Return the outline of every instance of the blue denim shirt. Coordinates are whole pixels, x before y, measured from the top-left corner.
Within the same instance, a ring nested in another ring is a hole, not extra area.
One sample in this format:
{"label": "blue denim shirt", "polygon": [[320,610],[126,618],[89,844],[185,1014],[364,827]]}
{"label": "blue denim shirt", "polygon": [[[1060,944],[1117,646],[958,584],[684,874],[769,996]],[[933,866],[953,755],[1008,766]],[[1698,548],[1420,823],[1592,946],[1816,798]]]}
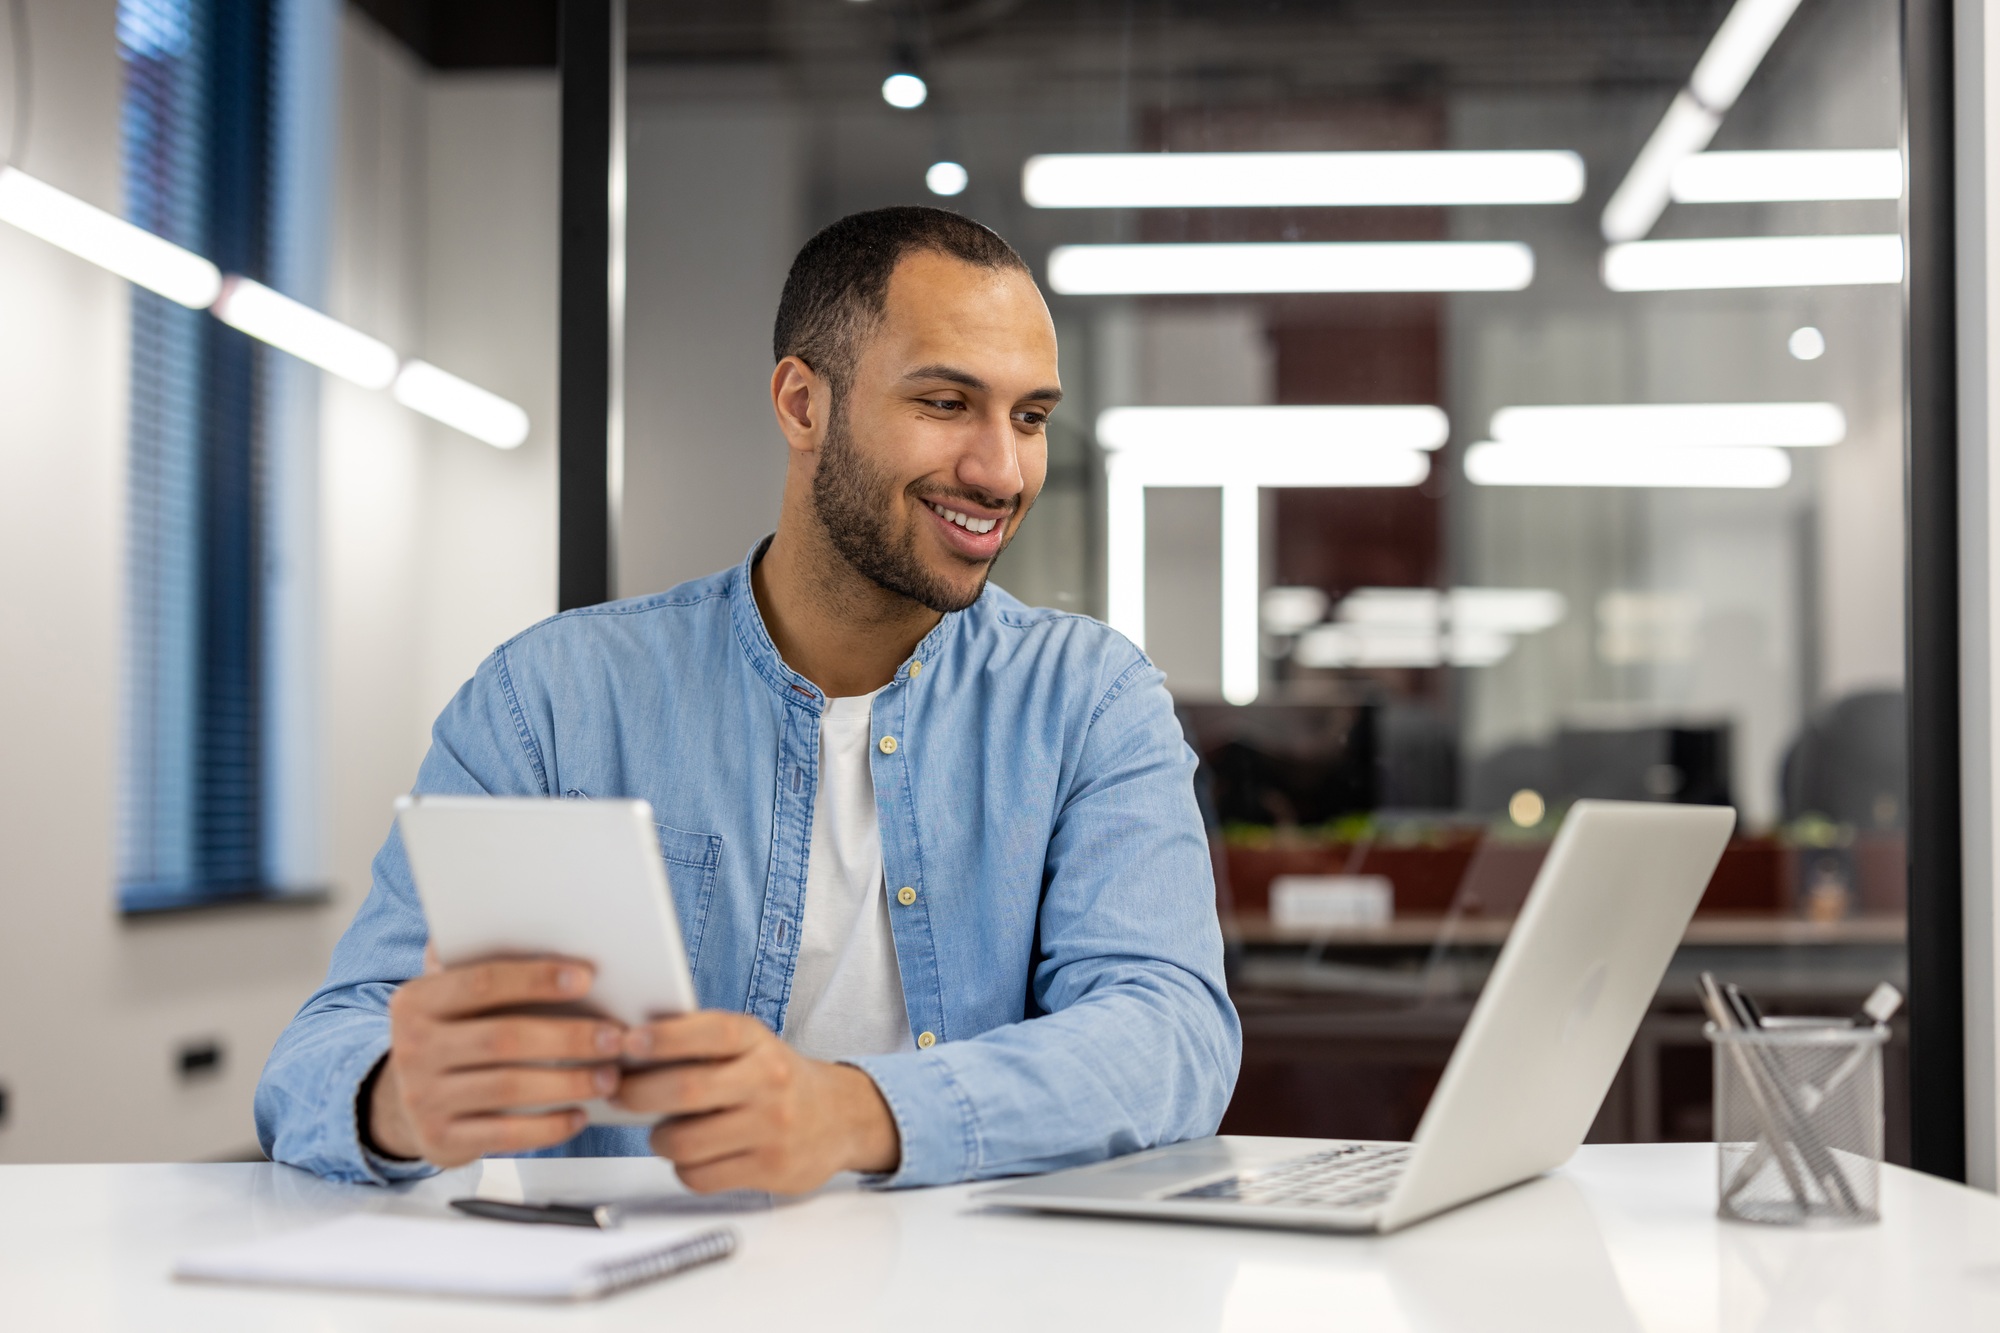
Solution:
{"label": "blue denim shirt", "polygon": [[[915,1052],[852,1059],[879,1087],[901,1133],[902,1162],[888,1183],[914,1186],[1072,1165],[1215,1131],[1239,1068],[1240,1026],[1225,991],[1209,849],[1190,783],[1193,765],[1160,673],[1129,641],[1087,617],[1028,607],[991,585],[973,607],[944,617],[874,701],[871,763],[888,885],[915,889],[914,902],[889,908]],[[750,590],[758,550],[740,567],[656,595],[557,615],[496,649],[438,717],[418,792],[573,797],[639,797],[651,802],[701,1005],[751,1014],[781,1032],[797,960],[819,754],[820,691],[779,659]],[[400,840],[393,831],[374,862],[372,891],[334,952],[327,978],[275,1044],[255,1097],[259,1140],[270,1157],[342,1180],[380,1182],[428,1172],[426,1165],[381,1160],[357,1139],[356,1090],[388,1047],[387,1001],[396,984],[420,973],[427,929]],[[644,1129],[593,1126],[549,1153],[586,1156],[648,1154]]]}

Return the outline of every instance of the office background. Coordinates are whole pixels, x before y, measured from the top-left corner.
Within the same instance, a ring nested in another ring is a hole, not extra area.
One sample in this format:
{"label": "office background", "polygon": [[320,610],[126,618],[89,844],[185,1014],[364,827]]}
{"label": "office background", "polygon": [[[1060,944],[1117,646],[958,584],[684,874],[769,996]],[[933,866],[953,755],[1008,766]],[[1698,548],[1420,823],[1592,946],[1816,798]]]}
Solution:
{"label": "office background", "polygon": [[[313,611],[317,816],[295,888],[324,889],[325,899],[127,917],[118,910],[117,871],[131,300],[127,284],[11,228],[0,229],[6,310],[0,403],[7,623],[0,675],[18,707],[5,786],[5,928],[0,930],[0,1078],[9,1092],[2,1151],[11,1160],[202,1158],[250,1151],[249,1100],[265,1050],[322,973],[332,943],[362,898],[393,794],[408,786],[434,714],[492,645],[555,608],[554,454],[558,125],[553,71],[439,76],[365,16],[334,3],[307,7],[327,38],[318,51],[335,86],[325,276],[328,309],[370,333],[507,390],[537,425],[525,444],[504,453],[331,376],[323,377],[313,508],[318,579]],[[113,205],[121,195],[121,54],[116,3],[33,4],[35,127],[26,166],[69,192]]]}
{"label": "office background", "polygon": [[[1746,824],[1687,956],[1751,969],[1807,1008],[1855,1000],[1880,974],[1904,978],[1908,792],[1904,310],[1894,280],[1661,293],[1607,287],[1603,209],[1732,6],[1427,6],[1275,6],[1244,19],[1202,6],[630,3],[623,448],[610,592],[641,594],[734,561],[770,524],[783,463],[762,398],[770,312],[789,257],[811,229],[857,207],[943,202],[999,227],[1045,278],[1054,247],[1137,242],[1500,241],[1532,247],[1534,280],[1517,292],[1052,295],[1070,388],[1047,496],[996,580],[1031,601],[1113,618],[1126,586],[1207,764],[1249,1052],[1231,1129],[1406,1135],[1561,805],[1580,795],[1733,800]],[[133,871],[135,791],[174,791],[135,775],[150,681],[133,656],[171,583],[135,537],[151,474],[135,469],[147,309],[122,281],[0,226],[0,607],[0,695],[15,702],[0,801],[0,1160],[195,1158],[245,1152],[256,1069],[363,894],[391,797],[409,783],[433,714],[492,645],[558,607],[557,451],[563,116],[555,6],[285,0],[268,6],[270,197],[262,280],[520,405],[532,425],[519,446],[500,450],[370,391],[260,352],[255,592],[260,727],[255,872],[216,882]],[[1108,408],[1442,406],[1449,426],[1415,485],[1263,487],[1254,498],[1252,665],[1233,646],[1222,484],[1146,490],[1138,585],[1113,531]],[[1161,150],[1571,149],[1585,170],[1580,200],[1504,207],[1055,209],[1031,206],[1020,173],[1032,154]],[[1831,404],[1837,432],[1712,446],[1784,461],[1775,485],[1475,485],[1466,469],[1514,406],[1691,402]],[[33,133],[15,166],[97,205],[133,212],[134,69],[201,43],[203,3],[28,0]],[[1897,6],[1878,0],[1803,0],[1715,131],[1714,151],[1896,149],[1906,55]],[[1706,1075],[1690,997],[1664,991],[1600,1127],[1606,1138],[1705,1138]],[[1673,203],[1634,239],[1898,234],[1900,205],[1880,192],[1836,201]],[[1370,915],[1386,882],[1391,926],[1273,920],[1275,875],[1359,875],[1339,910]],[[924,105],[891,106],[884,77],[920,75]],[[1892,1135],[1909,1152],[1909,1104],[1891,1099]],[[960,193],[933,188],[937,163],[965,168]]]}

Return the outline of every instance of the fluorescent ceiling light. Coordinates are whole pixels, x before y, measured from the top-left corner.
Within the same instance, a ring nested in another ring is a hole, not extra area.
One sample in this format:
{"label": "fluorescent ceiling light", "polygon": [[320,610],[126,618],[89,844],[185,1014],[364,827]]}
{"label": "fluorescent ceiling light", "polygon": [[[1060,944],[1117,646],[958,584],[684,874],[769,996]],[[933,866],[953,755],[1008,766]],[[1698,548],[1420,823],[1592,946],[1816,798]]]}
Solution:
{"label": "fluorescent ceiling light", "polygon": [[1692,73],[1688,87],[1678,94],[1604,208],[1600,224],[1605,239],[1614,242],[1634,241],[1646,236],[1667,205],[1673,177],[1680,163],[1704,149],[1797,6],[1800,0],[1737,0]]}
{"label": "fluorescent ceiling light", "polygon": [[231,275],[213,309],[217,317],[231,326],[362,387],[377,389],[387,387],[397,375],[398,359],[394,351],[385,344],[322,313],[247,278]]}
{"label": "fluorescent ceiling light", "polygon": [[1900,283],[1904,274],[1901,237],[1892,234],[1695,239],[1628,242],[1608,247],[1602,263],[1603,280],[1614,291],[1631,291],[1799,287]]}
{"label": "fluorescent ceiling light", "polygon": [[925,179],[927,187],[932,193],[941,196],[955,196],[963,192],[969,184],[969,173],[963,165],[953,161],[944,160],[934,163],[927,169]]}
{"label": "fluorescent ceiling light", "polygon": [[224,275],[208,260],[12,167],[0,167],[0,219],[147,289],[193,309],[210,309],[221,321],[312,364],[368,388],[394,387],[399,402],[502,448],[520,444],[529,429],[525,411],[505,399],[420,361],[412,361],[398,376],[398,357],[386,344],[247,278]]}
{"label": "fluorescent ceiling light", "polygon": [[1802,447],[1835,445],[1845,438],[1845,415],[1837,405],[1824,402],[1775,402],[1771,403],[1641,404],[1504,407],[1494,414],[1490,427],[1493,438],[1499,442],[1616,446],[1779,446]]}
{"label": "fluorescent ceiling light", "polygon": [[401,404],[503,450],[514,448],[525,440],[530,426],[528,415],[521,407],[489,391],[420,360],[412,360],[404,365],[394,380],[393,396]]}
{"label": "fluorescent ceiling light", "polygon": [[1261,535],[1261,498],[1257,486],[1237,484],[1224,486],[1221,495],[1221,691],[1226,701],[1240,705],[1254,702],[1261,688],[1262,648],[1260,629]]}
{"label": "fluorescent ceiling light", "polygon": [[1329,596],[1320,588],[1304,586],[1274,586],[1263,591],[1260,600],[1260,620],[1265,631],[1277,635],[1293,635],[1323,620],[1330,604]]}
{"label": "fluorescent ceiling light", "polygon": [[1389,668],[1482,667],[1496,664],[1510,654],[1516,641],[1508,635],[1476,630],[1431,631],[1349,624],[1327,624],[1310,629],[1300,636],[1292,652],[1293,662],[1307,668]]}
{"label": "fluorescent ceiling light", "polygon": [[1582,197],[1586,174],[1582,157],[1568,150],[1516,151],[1155,153],[1055,154],[1030,157],[1022,170],[1023,199],[1037,208],[1293,207],[1566,204]]}
{"label": "fluorescent ceiling light", "polygon": [[1672,200],[1686,203],[1759,202],[1857,200],[1894,200],[1902,197],[1903,169],[1900,151],[1895,149],[1857,150],[1702,152],[1676,163],[1669,183]]}
{"label": "fluorescent ceiling light", "polygon": [[1630,241],[1646,236],[1669,202],[1671,179],[1680,164],[1706,147],[1721,123],[1720,114],[1701,105],[1687,91],[1677,94],[1664,117],[1638,153],[1631,168],[1607,202],[1600,221],[1601,232],[1608,241]]}
{"label": "fluorescent ceiling light", "polygon": [[1774,447],[1608,447],[1601,445],[1486,443],[1473,444],[1465,453],[1465,475],[1475,484],[1491,486],[1767,489],[1783,486],[1792,473],[1788,454]]}
{"label": "fluorescent ceiling light", "polygon": [[1737,0],[1698,62],[1690,78],[1688,89],[1706,106],[1723,113],[1731,108],[1798,6],[1801,0]]}
{"label": "fluorescent ceiling light", "polygon": [[1564,619],[1567,609],[1566,599],[1556,590],[1529,588],[1480,588],[1453,588],[1448,595],[1448,609],[1453,627],[1523,634],[1532,633],[1553,627]]}
{"label": "fluorescent ceiling light", "polygon": [[1336,611],[1337,623],[1307,629],[1294,647],[1293,660],[1306,667],[1385,667],[1488,666],[1506,658],[1518,636],[1548,629],[1565,618],[1568,605],[1560,593],[1547,588],[1465,588],[1443,591],[1426,588],[1360,588],[1344,597]]}
{"label": "fluorescent ceiling light", "polygon": [[900,109],[913,109],[922,105],[927,98],[927,85],[923,79],[912,73],[900,72],[888,75],[881,86],[881,96],[890,106]]}
{"label": "fluorescent ceiling light", "polygon": [[1329,448],[1323,438],[1292,439],[1255,437],[1219,447],[1213,437],[1199,436],[1146,443],[1109,452],[1106,461],[1106,619],[1143,648],[1146,634],[1145,597],[1146,489],[1157,487],[1219,487],[1222,493],[1222,685],[1224,697],[1234,703],[1253,702],[1258,692],[1261,666],[1259,637],[1260,487],[1397,487],[1418,485],[1430,475],[1431,455],[1421,449],[1379,444]]}
{"label": "fluorescent ceiling light", "polygon": [[214,302],[222,287],[222,275],[210,261],[12,167],[0,167],[0,219],[151,291],[190,308],[202,309]]}
{"label": "fluorescent ceiling light", "polygon": [[1374,446],[1329,449],[1326,445],[1281,441],[1218,448],[1212,443],[1195,444],[1175,443],[1113,453],[1107,457],[1107,471],[1117,482],[1149,487],[1207,487],[1237,485],[1260,487],[1399,487],[1419,485],[1431,474],[1430,454],[1415,449]]}
{"label": "fluorescent ceiling light", "polygon": [[1533,251],[1519,242],[1278,242],[1264,243],[1077,245],[1057,247],[1050,255],[1047,274],[1053,291],[1068,295],[1324,292],[1507,291],[1526,289],[1534,274]]}
{"label": "fluorescent ceiling light", "polygon": [[1105,410],[1097,419],[1097,437],[1102,448],[1111,451],[1208,447],[1224,456],[1218,460],[1229,471],[1229,454],[1243,445],[1434,450],[1445,444],[1450,428],[1445,412],[1432,405],[1385,406],[1118,407]]}
{"label": "fluorescent ceiling light", "polygon": [[1444,592],[1427,588],[1359,588],[1347,595],[1337,609],[1336,618],[1343,623],[1389,628],[1436,630],[1450,628],[1513,634],[1535,633],[1558,624],[1566,616],[1567,602],[1560,593],[1551,589],[1459,587]]}

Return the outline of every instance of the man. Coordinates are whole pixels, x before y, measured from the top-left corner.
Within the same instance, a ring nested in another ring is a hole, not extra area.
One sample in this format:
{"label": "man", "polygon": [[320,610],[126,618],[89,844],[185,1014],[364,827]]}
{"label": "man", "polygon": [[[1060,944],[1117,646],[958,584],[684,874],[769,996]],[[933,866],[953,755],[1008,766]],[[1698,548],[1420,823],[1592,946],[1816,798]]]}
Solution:
{"label": "man", "polygon": [[[556,958],[437,968],[402,847],[393,832],[375,861],[373,890],[334,954],[328,978],[276,1044],[256,1096],[259,1137],[271,1157],[345,1180],[394,1181],[495,1153],[665,1156],[691,1188],[805,1192],[844,1170],[910,1186],[1070,1165],[1214,1131],[1237,1073],[1241,1033],[1224,989],[1208,849],[1190,785],[1193,766],[1159,673],[1132,644],[1091,619],[1025,606],[986,581],[1044,484],[1047,416],[1060,398],[1054,326],[1024,262],[988,229],[940,209],[892,208],[845,218],[808,241],[789,273],[776,320],[771,401],[790,454],[778,530],[739,567],[658,595],[557,615],[498,648],[438,718],[418,791],[574,798],[643,797],[652,804],[703,1011],[628,1030],[585,1018],[522,1017],[518,1007],[587,993],[588,965]],[[661,1119],[655,1128],[585,1127],[575,1102],[600,1096]]]}

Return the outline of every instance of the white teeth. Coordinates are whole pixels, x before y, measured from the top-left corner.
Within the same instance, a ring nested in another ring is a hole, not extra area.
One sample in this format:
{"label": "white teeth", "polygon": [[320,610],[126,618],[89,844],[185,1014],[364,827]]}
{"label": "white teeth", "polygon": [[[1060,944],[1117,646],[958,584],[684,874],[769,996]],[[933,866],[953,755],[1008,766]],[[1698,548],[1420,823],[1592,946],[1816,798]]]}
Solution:
{"label": "white teeth", "polygon": [[997,525],[998,519],[983,519],[973,518],[961,512],[949,509],[935,503],[930,503],[930,507],[943,518],[976,534],[984,534],[989,532]]}

